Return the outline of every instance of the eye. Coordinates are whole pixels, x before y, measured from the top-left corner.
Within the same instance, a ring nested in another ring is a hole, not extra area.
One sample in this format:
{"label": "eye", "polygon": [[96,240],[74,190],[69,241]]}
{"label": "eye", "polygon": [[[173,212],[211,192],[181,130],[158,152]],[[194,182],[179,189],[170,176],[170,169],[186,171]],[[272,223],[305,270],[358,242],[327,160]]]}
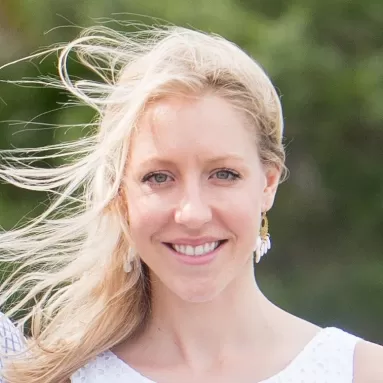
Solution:
{"label": "eye", "polygon": [[161,172],[152,172],[145,176],[142,180],[142,182],[150,183],[156,185],[160,185],[168,182],[174,180],[168,174]]}
{"label": "eye", "polygon": [[214,173],[213,176],[215,176],[216,179],[221,180],[234,181],[241,178],[240,174],[237,172],[233,170],[229,169],[220,169]]}

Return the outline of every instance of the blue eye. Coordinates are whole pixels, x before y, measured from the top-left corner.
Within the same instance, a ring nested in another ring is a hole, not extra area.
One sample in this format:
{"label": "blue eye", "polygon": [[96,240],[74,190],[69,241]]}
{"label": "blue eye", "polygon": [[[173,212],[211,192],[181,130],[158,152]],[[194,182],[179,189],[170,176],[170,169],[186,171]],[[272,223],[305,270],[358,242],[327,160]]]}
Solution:
{"label": "blue eye", "polygon": [[240,178],[240,174],[232,170],[226,169],[221,169],[214,173],[217,179],[222,180],[227,180],[232,181]]}
{"label": "blue eye", "polygon": [[168,176],[167,175],[162,173],[157,173],[159,174],[154,174],[151,178],[157,183],[162,183],[166,181]]}
{"label": "blue eye", "polygon": [[169,181],[170,176],[164,173],[160,172],[154,172],[150,173],[143,178],[142,182],[148,182],[154,184],[162,184],[168,181]]}

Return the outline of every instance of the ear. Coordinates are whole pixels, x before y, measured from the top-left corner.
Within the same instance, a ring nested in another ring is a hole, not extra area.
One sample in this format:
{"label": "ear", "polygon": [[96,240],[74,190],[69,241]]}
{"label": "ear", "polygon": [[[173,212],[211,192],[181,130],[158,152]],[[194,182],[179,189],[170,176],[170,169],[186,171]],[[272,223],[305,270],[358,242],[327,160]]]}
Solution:
{"label": "ear", "polygon": [[265,169],[265,173],[266,185],[263,191],[262,211],[267,211],[271,209],[273,205],[275,197],[279,183],[281,175],[281,171],[278,167],[274,166],[267,166]]}

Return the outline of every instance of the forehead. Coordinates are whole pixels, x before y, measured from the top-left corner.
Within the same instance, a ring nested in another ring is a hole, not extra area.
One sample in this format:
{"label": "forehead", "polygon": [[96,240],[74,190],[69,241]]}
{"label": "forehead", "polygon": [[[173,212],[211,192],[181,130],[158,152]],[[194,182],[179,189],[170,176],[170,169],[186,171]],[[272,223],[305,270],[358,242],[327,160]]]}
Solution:
{"label": "forehead", "polygon": [[231,155],[248,156],[256,154],[256,147],[254,134],[249,127],[242,113],[236,109],[227,101],[219,97],[211,95],[197,98],[169,98],[158,101],[149,106],[139,121],[132,141],[131,152],[131,159],[140,160],[153,156],[191,155],[203,157]]}

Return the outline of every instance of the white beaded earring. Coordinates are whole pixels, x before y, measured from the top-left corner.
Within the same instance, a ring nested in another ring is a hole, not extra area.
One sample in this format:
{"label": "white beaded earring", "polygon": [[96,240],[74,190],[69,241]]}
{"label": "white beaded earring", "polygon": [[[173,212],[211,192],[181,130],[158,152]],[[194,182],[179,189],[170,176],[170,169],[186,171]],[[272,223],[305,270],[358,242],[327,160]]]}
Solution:
{"label": "white beaded earring", "polygon": [[262,212],[261,224],[260,233],[257,239],[256,245],[254,250],[255,252],[255,263],[259,263],[260,259],[264,256],[271,247],[270,236],[268,232],[268,220],[266,216],[266,212]]}
{"label": "white beaded earring", "polygon": [[136,253],[133,247],[131,245],[126,255],[126,257],[124,261],[123,268],[126,273],[130,273],[132,271],[132,267],[133,261],[136,256]]}

